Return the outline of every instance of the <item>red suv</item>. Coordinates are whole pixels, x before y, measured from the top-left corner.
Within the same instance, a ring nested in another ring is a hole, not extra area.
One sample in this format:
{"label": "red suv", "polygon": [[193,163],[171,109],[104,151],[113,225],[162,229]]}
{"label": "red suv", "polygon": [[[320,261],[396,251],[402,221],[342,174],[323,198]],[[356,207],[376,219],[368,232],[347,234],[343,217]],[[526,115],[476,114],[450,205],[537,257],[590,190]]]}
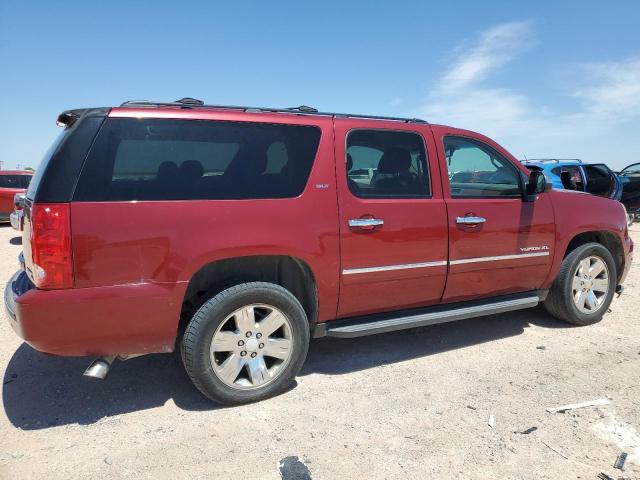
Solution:
{"label": "red suv", "polygon": [[113,359],[180,349],[186,371],[201,392],[220,403],[233,404],[257,400],[284,391],[303,365],[311,336],[354,337],[528,308],[542,302],[555,318],[582,326],[600,321],[631,266],[632,242],[628,235],[624,208],[616,201],[574,191],[550,191],[541,172],[530,172],[493,140],[473,132],[412,119],[318,112],[308,107],[285,109],[209,106],[190,98],[171,103],[128,102],[119,107],[65,111],[57,120],[65,128],[33,178],[25,203],[22,267],[6,287],[5,300],[13,329],[35,349],[55,355],[100,355],[86,373],[103,378]]}
{"label": "red suv", "polygon": [[19,170],[10,170],[8,171],[0,171],[0,222],[9,222],[10,218],[10,214],[14,211],[14,201],[16,194],[20,194],[25,193],[34,172]]}

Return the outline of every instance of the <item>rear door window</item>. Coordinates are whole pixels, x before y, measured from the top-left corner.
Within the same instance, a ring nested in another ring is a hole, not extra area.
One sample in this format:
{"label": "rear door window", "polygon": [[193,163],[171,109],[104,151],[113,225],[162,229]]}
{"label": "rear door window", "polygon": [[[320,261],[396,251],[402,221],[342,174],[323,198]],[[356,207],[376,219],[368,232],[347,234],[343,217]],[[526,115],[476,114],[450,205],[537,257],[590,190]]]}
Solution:
{"label": "rear door window", "polygon": [[347,135],[347,155],[346,162],[348,185],[351,193],[360,198],[424,198],[430,196],[430,182],[424,143],[420,135],[412,132],[381,130],[354,130]]}
{"label": "rear door window", "polygon": [[78,201],[176,200],[181,199],[219,199],[286,198],[301,195],[307,182],[320,140],[320,128],[310,126],[191,120],[145,119],[124,119],[116,118],[107,120],[100,132],[86,160],[74,197]]}
{"label": "rear door window", "polygon": [[578,166],[563,166],[559,167],[556,167],[550,171],[559,176],[562,184],[565,189],[572,190],[584,191],[584,179],[581,171]]}

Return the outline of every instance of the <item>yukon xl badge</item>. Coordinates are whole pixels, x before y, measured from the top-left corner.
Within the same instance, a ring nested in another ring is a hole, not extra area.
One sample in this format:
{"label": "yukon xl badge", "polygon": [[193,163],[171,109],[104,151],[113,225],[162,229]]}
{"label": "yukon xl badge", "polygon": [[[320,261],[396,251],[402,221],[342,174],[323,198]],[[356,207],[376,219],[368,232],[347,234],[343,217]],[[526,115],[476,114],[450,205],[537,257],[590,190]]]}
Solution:
{"label": "yukon xl badge", "polygon": [[549,251],[549,247],[545,245],[543,246],[542,246],[521,247],[520,250],[522,252],[526,252],[545,251]]}

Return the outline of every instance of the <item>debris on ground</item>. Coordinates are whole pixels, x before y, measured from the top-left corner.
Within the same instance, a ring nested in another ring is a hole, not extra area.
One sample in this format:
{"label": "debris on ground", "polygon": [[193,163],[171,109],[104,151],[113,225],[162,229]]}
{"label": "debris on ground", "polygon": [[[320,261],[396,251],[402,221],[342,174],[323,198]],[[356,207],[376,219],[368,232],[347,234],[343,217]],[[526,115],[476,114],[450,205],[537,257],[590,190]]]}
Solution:
{"label": "debris on ground", "polygon": [[558,407],[550,407],[545,410],[549,413],[562,413],[569,410],[578,409],[587,407],[607,405],[611,403],[609,399],[603,398],[595,400],[582,402],[580,403],[570,404]]}
{"label": "debris on ground", "polygon": [[109,457],[105,457],[104,459],[104,463],[108,465],[112,465],[113,462],[111,458]]}
{"label": "debris on ground", "polygon": [[304,463],[296,456],[288,456],[279,461],[278,468],[282,480],[311,480],[311,473]]}
{"label": "debris on ground", "polygon": [[476,410],[477,408],[471,405],[467,405],[466,408],[473,410]]}
{"label": "debris on ground", "polygon": [[518,434],[522,434],[527,435],[537,430],[539,428],[534,426],[522,431],[514,431],[514,433]]}
{"label": "debris on ground", "polygon": [[489,417],[488,421],[488,425],[492,428],[496,427],[495,426],[495,417],[492,413]]}
{"label": "debris on ground", "polygon": [[562,457],[568,460],[569,457],[560,451],[556,448],[552,446],[544,441],[541,441],[541,443]]}
{"label": "debris on ground", "polygon": [[624,470],[624,466],[628,455],[626,452],[622,452],[617,458],[614,464],[614,469],[623,470]]}
{"label": "debris on ground", "polygon": [[542,345],[538,346],[537,345],[536,349],[541,350],[546,350],[546,346]]}
{"label": "debris on ground", "polygon": [[598,478],[602,480],[614,480],[614,478],[603,472],[601,472],[598,474]]}

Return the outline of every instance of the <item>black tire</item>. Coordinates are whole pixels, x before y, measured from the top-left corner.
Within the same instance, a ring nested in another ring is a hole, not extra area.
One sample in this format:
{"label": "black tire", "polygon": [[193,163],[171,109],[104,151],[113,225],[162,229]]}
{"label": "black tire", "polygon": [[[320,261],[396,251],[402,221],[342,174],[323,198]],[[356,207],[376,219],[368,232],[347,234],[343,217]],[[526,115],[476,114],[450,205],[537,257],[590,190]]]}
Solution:
{"label": "black tire", "polygon": [[[181,344],[182,360],[187,373],[196,387],[211,400],[226,405],[236,405],[258,401],[281,393],[289,387],[304,363],[308,350],[310,338],[309,324],[304,309],[290,292],[279,285],[263,282],[252,282],[237,285],[222,291],[204,303],[193,316],[186,329]],[[224,383],[213,370],[210,352],[213,336],[223,321],[236,310],[251,304],[265,304],[274,306],[288,318],[291,329],[291,352],[287,363],[273,380],[266,384],[247,390],[236,389]]]}
{"label": "black tire", "polygon": [[[599,322],[610,306],[615,290],[617,279],[617,272],[615,262],[609,250],[599,243],[588,243],[578,247],[567,255],[562,264],[559,272],[552,286],[544,303],[546,310],[553,316],[561,321],[580,326],[590,325]],[[605,262],[609,273],[609,287],[603,302],[599,308],[593,313],[586,313],[579,310],[573,299],[573,277],[581,261],[591,256],[596,256]]]}

